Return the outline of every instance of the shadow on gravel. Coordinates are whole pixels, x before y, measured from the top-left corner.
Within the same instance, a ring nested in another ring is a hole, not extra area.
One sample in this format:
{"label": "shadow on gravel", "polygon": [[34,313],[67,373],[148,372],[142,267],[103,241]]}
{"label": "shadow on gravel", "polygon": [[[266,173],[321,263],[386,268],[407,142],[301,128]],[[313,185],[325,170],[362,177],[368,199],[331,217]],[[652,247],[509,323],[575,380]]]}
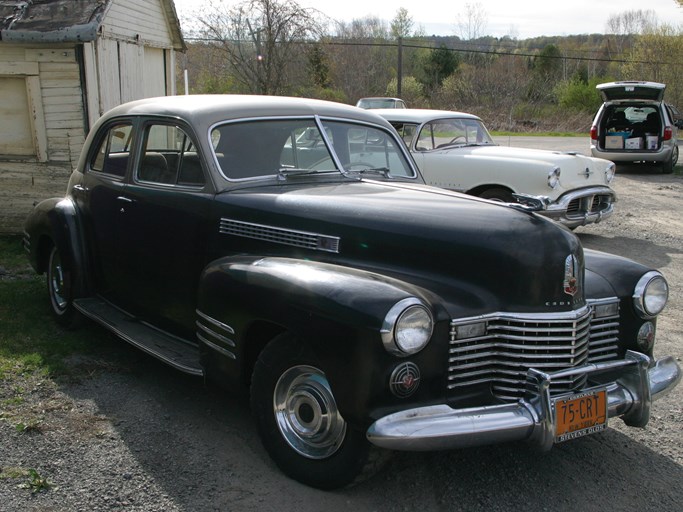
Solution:
{"label": "shadow on gravel", "polygon": [[601,510],[676,510],[683,501],[683,467],[648,448],[647,443],[657,444],[657,423],[638,433],[645,440],[641,442],[615,430],[558,446],[549,453],[538,453],[525,443],[439,453],[395,453],[387,467],[372,478],[352,488],[327,493],[308,488],[284,477],[268,458],[259,441],[247,407],[198,379],[182,375],[145,356],[141,358],[122,342],[121,348],[129,370],[124,373],[101,373],[90,379],[62,388],[72,399],[90,401],[113,423],[112,437],[127,456],[108,470],[111,490],[146,477],[180,510],[195,511],[205,510],[274,511],[288,510],[341,512],[353,509],[361,511],[442,510],[490,511]]}
{"label": "shadow on gravel", "polygon": [[671,255],[681,253],[681,249],[658,244],[652,240],[619,236],[611,237],[589,233],[577,233],[583,246],[588,249],[606,252],[629,258],[654,268],[661,268],[667,266],[671,261]]}

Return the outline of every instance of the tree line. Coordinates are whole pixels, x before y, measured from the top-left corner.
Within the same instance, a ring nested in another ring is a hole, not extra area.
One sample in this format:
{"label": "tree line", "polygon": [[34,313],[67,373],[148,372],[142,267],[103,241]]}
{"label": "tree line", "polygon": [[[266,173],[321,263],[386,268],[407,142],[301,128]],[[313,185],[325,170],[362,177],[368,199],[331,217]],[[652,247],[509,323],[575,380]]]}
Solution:
{"label": "tree line", "polygon": [[236,5],[223,0],[213,0],[187,20],[182,20],[188,51],[179,58],[179,90],[183,91],[181,73],[187,70],[190,93],[234,93],[306,96],[354,104],[363,96],[400,96],[412,107],[467,111],[482,116],[491,128],[499,130],[586,130],[601,101],[594,87],[599,83],[616,80],[649,80],[667,83],[666,100],[683,107],[683,62],[683,31],[658,21],[654,11],[629,11],[609,17],[604,34],[533,38],[520,40],[513,36],[493,37],[484,35],[487,19],[482,4],[466,4],[458,21],[459,36],[428,36],[413,20],[407,9],[399,8],[390,23],[371,16],[344,22],[329,19],[317,10],[305,8],[290,0],[246,0]]}

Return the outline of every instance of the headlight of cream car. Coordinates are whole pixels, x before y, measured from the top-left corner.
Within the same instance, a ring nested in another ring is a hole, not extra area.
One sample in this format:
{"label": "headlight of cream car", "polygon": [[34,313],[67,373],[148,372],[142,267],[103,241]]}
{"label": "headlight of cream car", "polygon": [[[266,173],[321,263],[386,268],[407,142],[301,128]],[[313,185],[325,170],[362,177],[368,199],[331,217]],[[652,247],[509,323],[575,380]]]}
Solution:
{"label": "headlight of cream car", "polygon": [[551,189],[555,189],[558,186],[560,178],[561,171],[559,167],[555,167],[552,171],[549,172],[547,181],[548,185]]}
{"label": "headlight of cream car", "polygon": [[614,178],[616,171],[616,165],[612,162],[610,162],[605,171],[605,179],[607,184],[610,184]]}
{"label": "headlight of cream car", "polygon": [[433,329],[433,320],[429,309],[418,299],[413,297],[401,300],[392,307],[385,317],[381,331],[382,341],[386,350],[391,353],[398,356],[407,356],[418,352],[425,347],[431,336]]}
{"label": "headlight of cream car", "polygon": [[633,298],[635,308],[641,318],[651,318],[657,316],[664,308],[668,300],[668,285],[664,277],[658,271],[650,271],[641,277],[635,288]]}

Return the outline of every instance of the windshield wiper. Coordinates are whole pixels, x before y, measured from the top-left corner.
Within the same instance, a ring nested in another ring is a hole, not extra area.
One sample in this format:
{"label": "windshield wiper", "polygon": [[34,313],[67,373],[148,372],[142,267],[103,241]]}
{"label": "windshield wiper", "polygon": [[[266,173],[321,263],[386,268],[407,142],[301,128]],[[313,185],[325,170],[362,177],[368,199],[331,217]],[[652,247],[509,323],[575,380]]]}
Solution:
{"label": "windshield wiper", "polygon": [[285,167],[278,169],[278,180],[286,180],[290,176],[299,176],[315,174],[321,172],[326,172],[314,169],[296,168]]}
{"label": "windshield wiper", "polygon": [[390,175],[390,170],[386,167],[378,167],[376,168],[367,168],[365,169],[345,171],[346,173],[351,174],[357,174],[361,175],[368,174],[378,174],[389,179]]}

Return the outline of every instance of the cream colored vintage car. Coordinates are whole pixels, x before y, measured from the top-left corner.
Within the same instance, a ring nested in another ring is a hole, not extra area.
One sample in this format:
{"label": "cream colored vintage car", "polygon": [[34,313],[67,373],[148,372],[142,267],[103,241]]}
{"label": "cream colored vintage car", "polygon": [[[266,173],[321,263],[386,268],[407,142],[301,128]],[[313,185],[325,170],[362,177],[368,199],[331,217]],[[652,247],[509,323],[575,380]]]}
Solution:
{"label": "cream colored vintage car", "polygon": [[528,201],[526,197],[520,198],[516,196],[532,196],[540,200],[544,209],[541,213],[571,228],[602,221],[613,213],[616,194],[610,186],[615,174],[615,165],[607,160],[566,152],[505,147],[496,145],[480,118],[471,114],[457,112],[421,109],[379,109],[373,111],[388,120],[404,139],[428,184],[481,197],[505,202]]}

